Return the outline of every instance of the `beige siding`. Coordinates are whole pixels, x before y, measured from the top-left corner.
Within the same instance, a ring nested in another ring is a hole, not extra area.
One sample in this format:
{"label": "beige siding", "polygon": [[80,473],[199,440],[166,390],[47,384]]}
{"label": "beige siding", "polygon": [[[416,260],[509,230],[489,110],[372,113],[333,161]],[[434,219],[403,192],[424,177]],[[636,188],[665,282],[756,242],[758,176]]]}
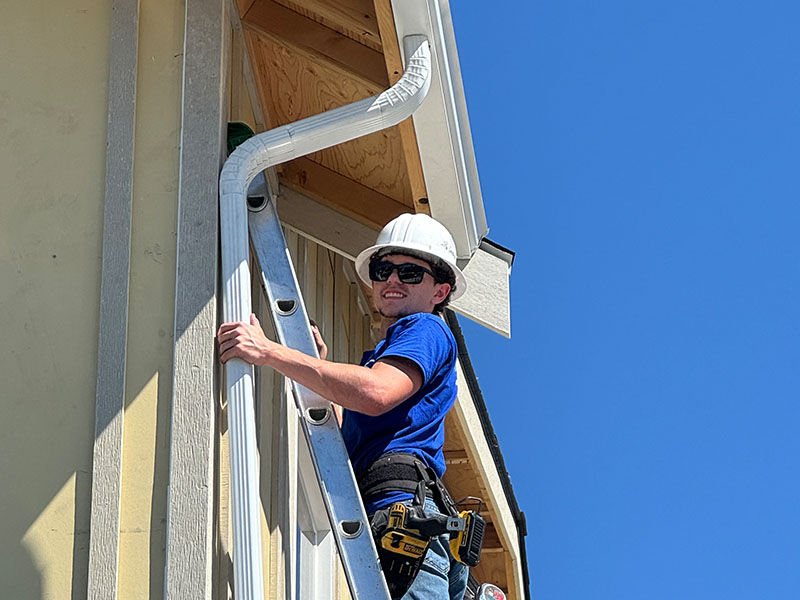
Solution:
{"label": "beige siding", "polygon": [[[0,27],[0,179],[5,183],[0,207],[0,323],[4,332],[0,376],[4,420],[2,480],[14,484],[4,486],[0,532],[4,541],[0,565],[4,598],[80,598],[86,595],[95,395],[106,144],[108,60],[111,14],[109,2],[66,0],[58,3],[36,1],[6,5]],[[172,352],[176,196],[183,14],[183,3],[141,0],[129,326],[119,580],[120,598],[159,598],[163,581],[167,454]]]}
{"label": "beige siding", "polygon": [[100,263],[102,235],[106,121],[106,93],[110,5],[100,0],[51,2],[36,0],[4,4],[0,28],[0,155],[0,282],[0,399],[3,427],[0,473],[3,483],[0,520],[0,578],[3,598],[69,598],[71,588],[85,595],[92,440],[94,428],[94,400]]}

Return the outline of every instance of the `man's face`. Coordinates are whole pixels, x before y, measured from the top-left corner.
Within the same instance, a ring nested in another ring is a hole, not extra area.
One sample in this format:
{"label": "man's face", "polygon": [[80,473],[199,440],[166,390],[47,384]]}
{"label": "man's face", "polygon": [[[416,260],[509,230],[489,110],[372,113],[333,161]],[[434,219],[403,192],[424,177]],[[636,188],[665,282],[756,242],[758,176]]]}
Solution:
{"label": "man's face", "polygon": [[[450,285],[446,283],[436,283],[432,275],[426,274],[421,282],[417,284],[408,284],[400,281],[396,269],[385,282],[372,281],[372,288],[373,302],[382,316],[391,319],[397,319],[420,312],[432,312],[434,307],[445,299],[450,290]],[[430,269],[429,263],[419,258],[398,254],[382,256],[380,260],[397,264],[411,263]]]}

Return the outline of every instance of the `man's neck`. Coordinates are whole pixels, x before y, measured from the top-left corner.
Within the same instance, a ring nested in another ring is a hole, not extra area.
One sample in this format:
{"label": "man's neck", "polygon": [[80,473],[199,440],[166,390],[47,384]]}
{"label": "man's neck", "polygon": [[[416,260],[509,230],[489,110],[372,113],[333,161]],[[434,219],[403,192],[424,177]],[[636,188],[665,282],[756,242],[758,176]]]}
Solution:
{"label": "man's neck", "polygon": [[[381,325],[380,329],[381,339],[385,338],[389,327],[390,327],[402,318],[406,316],[412,316],[410,315],[406,315],[395,317],[388,317],[381,315]],[[429,314],[437,314],[435,313],[426,313]],[[424,313],[426,311],[419,311]],[[414,314],[419,314],[417,313],[411,313]]]}
{"label": "man's neck", "polygon": [[381,316],[381,327],[380,329],[381,339],[385,338],[389,327],[398,321],[402,317],[387,317]]}

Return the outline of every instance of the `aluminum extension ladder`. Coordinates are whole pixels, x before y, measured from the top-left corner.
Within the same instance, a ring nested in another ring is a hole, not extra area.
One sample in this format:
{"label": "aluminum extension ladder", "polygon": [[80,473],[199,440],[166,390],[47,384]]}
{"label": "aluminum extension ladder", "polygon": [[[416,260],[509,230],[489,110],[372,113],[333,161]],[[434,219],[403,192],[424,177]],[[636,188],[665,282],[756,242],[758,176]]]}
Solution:
{"label": "aluminum extension ladder", "polygon": [[[345,445],[330,402],[292,380],[293,394],[333,533],[353,600],[391,600]],[[264,174],[260,172],[250,186],[248,196],[248,222],[251,241],[278,340],[284,345],[316,357],[318,353],[310,327],[309,320],[275,206],[269,194]]]}

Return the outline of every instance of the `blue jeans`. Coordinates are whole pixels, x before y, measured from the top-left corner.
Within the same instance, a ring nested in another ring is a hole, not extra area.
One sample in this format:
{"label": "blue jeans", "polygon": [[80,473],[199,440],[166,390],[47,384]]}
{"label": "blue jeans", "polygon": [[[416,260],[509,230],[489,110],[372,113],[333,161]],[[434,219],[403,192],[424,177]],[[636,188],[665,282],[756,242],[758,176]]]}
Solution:
{"label": "blue jeans", "polygon": [[[468,578],[468,568],[453,557],[449,547],[449,536],[445,534],[431,539],[429,546],[424,558],[423,563],[417,576],[406,593],[402,596],[401,600],[463,600]],[[428,515],[441,514],[434,501],[430,498],[426,498],[425,510]]]}

